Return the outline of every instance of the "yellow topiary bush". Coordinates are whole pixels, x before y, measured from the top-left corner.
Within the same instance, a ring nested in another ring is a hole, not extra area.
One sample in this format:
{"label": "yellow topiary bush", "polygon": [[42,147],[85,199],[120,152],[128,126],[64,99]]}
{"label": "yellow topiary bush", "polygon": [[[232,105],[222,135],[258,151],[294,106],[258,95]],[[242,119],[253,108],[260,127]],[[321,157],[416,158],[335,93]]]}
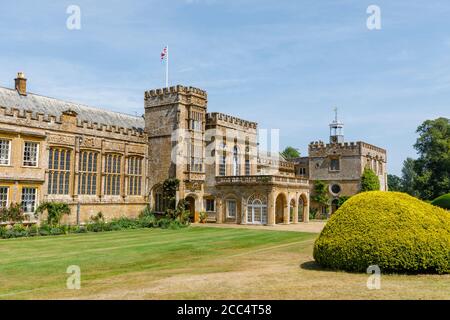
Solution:
{"label": "yellow topiary bush", "polygon": [[314,248],[314,258],[322,266],[333,269],[363,272],[371,265],[378,265],[383,272],[416,273],[450,273],[450,212],[429,204],[403,193],[394,192],[372,191],[355,195],[345,202],[332,216],[316,241]]}

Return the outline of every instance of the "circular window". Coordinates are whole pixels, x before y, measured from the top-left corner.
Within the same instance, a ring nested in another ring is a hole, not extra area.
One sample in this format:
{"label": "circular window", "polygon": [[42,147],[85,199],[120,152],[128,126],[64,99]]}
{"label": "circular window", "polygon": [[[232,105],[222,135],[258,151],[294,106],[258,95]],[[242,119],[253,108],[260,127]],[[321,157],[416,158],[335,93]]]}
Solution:
{"label": "circular window", "polygon": [[333,184],[331,187],[331,191],[333,194],[337,194],[340,193],[341,189],[341,187],[337,184]]}

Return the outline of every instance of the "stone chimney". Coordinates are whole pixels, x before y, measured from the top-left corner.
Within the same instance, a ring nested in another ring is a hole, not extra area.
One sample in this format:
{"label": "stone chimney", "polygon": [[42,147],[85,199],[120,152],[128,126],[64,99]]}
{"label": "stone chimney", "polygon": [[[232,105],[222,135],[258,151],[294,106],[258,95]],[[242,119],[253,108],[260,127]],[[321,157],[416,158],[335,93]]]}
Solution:
{"label": "stone chimney", "polygon": [[17,77],[15,80],[15,88],[18,92],[21,95],[26,96],[27,94],[27,90],[26,85],[27,79],[25,78],[25,74],[22,72],[18,72]]}

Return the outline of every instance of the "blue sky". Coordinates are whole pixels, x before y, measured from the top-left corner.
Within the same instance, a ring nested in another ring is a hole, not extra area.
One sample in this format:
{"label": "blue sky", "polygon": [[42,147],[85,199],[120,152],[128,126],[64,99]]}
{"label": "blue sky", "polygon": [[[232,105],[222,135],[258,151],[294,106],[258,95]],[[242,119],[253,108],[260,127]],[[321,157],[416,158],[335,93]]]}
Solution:
{"label": "blue sky", "polygon": [[[417,156],[412,146],[417,136],[414,130],[425,120],[450,114],[450,2],[442,0],[431,1],[325,0],[318,1],[212,0],[146,1],[57,1],[43,0],[37,1],[3,1],[0,5],[0,86],[12,87],[16,71],[24,71],[29,79],[28,91],[137,115],[143,114],[143,95],[145,90],[164,86],[164,67],[159,58],[161,50],[168,43],[170,47],[171,83],[195,86],[208,91],[209,111],[220,111],[258,122],[261,128],[280,128],[281,146],[292,145],[306,155],[308,142],[328,139],[328,125],[333,117],[333,108],[337,106],[345,127],[346,141],[362,140],[388,149],[388,170],[399,175],[404,158]],[[366,26],[367,8],[371,3],[381,7],[382,30],[369,31]],[[73,4],[81,7],[81,30],[66,29],[67,7]]]}

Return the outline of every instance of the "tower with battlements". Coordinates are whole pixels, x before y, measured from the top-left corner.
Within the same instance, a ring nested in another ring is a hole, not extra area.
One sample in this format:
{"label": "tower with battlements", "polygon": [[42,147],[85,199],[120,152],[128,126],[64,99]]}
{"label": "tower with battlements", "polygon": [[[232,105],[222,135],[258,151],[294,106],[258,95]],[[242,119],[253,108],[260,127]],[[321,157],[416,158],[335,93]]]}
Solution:
{"label": "tower with battlements", "polygon": [[151,190],[151,197],[155,204],[156,211],[163,211],[164,207],[161,197],[161,185],[167,178],[176,178],[181,182],[177,195],[178,199],[186,199],[192,203],[192,207],[200,208],[204,190],[205,174],[204,160],[205,156],[204,138],[207,104],[207,95],[205,91],[195,88],[178,85],[174,87],[145,91],[145,129],[148,134],[149,143],[149,183]]}
{"label": "tower with battlements", "polygon": [[326,183],[330,201],[329,205],[325,206],[316,203],[312,203],[313,211],[317,210],[319,215],[329,215],[337,209],[337,202],[340,197],[347,196],[351,196],[357,193],[361,190],[361,177],[365,168],[371,168],[378,177],[380,182],[380,190],[387,190],[387,157],[386,150],[362,141],[354,142],[344,142],[344,136],[343,132],[344,124],[338,120],[337,113],[337,109],[335,109],[335,117],[330,125],[330,142],[327,144],[321,141],[316,141],[309,144],[307,161],[303,158],[298,160],[296,166],[298,167],[297,171],[306,172],[311,184],[311,192],[314,188],[314,182],[319,180]]}

